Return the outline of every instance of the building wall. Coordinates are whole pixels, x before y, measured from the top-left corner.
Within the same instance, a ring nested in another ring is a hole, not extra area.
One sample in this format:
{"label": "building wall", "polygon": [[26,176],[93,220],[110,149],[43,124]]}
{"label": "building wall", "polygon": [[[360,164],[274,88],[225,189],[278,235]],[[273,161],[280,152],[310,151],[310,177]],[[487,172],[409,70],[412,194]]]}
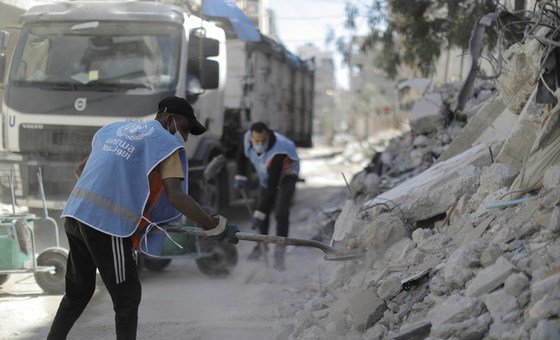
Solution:
{"label": "building wall", "polygon": [[324,136],[327,143],[331,143],[335,133],[340,130],[340,124],[342,120],[342,115],[337,100],[337,93],[335,77],[334,59],[333,52],[327,51],[322,51],[316,46],[312,44],[308,44],[298,48],[297,53],[302,60],[315,59],[314,100],[313,104],[315,121],[314,124],[314,134]]}

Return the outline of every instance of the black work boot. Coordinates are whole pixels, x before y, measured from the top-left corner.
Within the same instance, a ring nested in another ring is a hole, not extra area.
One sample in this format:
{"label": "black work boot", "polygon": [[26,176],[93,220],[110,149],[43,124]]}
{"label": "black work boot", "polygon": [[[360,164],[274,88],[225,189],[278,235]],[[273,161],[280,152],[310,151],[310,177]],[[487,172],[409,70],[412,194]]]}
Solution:
{"label": "black work boot", "polygon": [[285,254],[286,246],[284,245],[277,244],[275,245],[274,260],[274,268],[279,271],[283,271],[286,269],[285,264]]}
{"label": "black work boot", "polygon": [[262,248],[260,244],[257,244],[247,258],[247,260],[251,261],[255,261],[259,259],[262,253]]}

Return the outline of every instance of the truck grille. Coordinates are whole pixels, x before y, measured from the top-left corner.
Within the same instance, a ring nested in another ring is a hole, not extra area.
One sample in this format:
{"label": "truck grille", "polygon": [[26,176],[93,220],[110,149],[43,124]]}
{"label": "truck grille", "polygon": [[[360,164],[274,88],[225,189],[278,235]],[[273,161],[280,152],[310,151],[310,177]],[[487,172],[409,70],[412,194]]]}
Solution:
{"label": "truck grille", "polygon": [[91,141],[93,136],[99,127],[72,127],[60,125],[22,124],[19,128],[19,137],[20,149],[22,153],[33,154],[39,153],[42,154],[65,155],[72,154],[73,158],[82,158],[90,152],[91,148]]}

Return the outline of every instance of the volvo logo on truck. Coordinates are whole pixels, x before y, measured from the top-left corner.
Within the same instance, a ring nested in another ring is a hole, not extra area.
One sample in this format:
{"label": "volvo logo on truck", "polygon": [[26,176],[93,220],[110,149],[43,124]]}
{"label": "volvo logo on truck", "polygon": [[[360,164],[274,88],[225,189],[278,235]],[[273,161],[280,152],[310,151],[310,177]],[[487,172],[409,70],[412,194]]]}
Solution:
{"label": "volvo logo on truck", "polygon": [[76,110],[81,112],[81,111],[85,110],[85,109],[87,105],[87,98],[83,97],[79,98],[77,98],[74,103],[74,107]]}

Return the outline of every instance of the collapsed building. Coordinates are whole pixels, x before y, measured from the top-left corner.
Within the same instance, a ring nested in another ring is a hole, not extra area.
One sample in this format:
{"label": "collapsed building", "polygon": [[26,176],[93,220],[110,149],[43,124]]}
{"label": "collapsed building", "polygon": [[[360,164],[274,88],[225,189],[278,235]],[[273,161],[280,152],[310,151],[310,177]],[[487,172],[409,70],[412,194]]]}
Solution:
{"label": "collapsed building", "polygon": [[558,7],[550,7],[542,2],[525,28],[523,41],[512,45],[503,53],[499,75],[495,81],[472,83],[469,95],[458,110],[453,112],[464,88],[449,86],[434,88],[415,104],[411,116],[411,131],[391,140],[383,152],[376,153],[369,165],[354,177],[348,186],[348,198],[321,235],[330,237],[335,247],[366,250],[364,259],[339,264],[331,273],[331,277],[296,315],[292,337],[296,339],[480,339],[559,339],[560,334],[560,124],[558,51]]}

